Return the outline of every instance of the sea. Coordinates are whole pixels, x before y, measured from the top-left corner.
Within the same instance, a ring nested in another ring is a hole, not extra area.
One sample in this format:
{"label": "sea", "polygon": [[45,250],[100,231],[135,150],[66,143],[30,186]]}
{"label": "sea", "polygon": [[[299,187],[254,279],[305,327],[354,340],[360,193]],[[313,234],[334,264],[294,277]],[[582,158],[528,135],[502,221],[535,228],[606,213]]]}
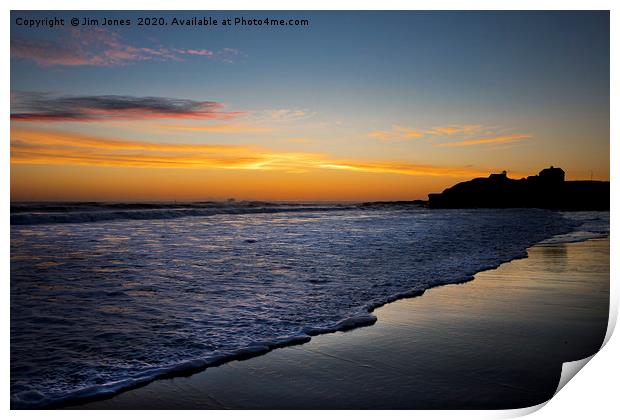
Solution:
{"label": "sea", "polygon": [[11,203],[10,327],[11,367],[10,396],[12,409],[58,407],[77,401],[105,397],[160,378],[187,374],[231,360],[261,354],[274,348],[306,342],[314,335],[374,324],[373,309],[401,298],[422,295],[428,288],[471,280],[474,274],[527,255],[527,248],[539,242],[574,242],[609,235],[609,212],[561,212],[537,209],[435,209],[399,204],[270,203],[231,201],[188,203]]}

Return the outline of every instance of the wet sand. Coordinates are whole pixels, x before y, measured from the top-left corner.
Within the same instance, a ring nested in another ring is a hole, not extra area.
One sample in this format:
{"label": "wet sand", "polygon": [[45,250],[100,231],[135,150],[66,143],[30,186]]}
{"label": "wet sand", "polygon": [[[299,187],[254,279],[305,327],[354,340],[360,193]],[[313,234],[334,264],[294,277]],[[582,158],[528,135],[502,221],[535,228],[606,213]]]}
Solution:
{"label": "wet sand", "polygon": [[143,387],[125,392],[111,398],[72,407],[82,409],[459,409],[518,408],[532,406],[548,400],[556,390],[563,362],[585,358],[600,349],[606,331],[609,303],[609,238],[570,244],[537,245],[529,249],[529,258],[506,263],[498,268],[477,274],[472,282],[433,288],[420,297],[397,301],[375,310],[378,320],[375,325],[354,330],[313,337],[309,343],[275,350],[264,355],[241,361],[233,361],[188,377],[158,380]]}

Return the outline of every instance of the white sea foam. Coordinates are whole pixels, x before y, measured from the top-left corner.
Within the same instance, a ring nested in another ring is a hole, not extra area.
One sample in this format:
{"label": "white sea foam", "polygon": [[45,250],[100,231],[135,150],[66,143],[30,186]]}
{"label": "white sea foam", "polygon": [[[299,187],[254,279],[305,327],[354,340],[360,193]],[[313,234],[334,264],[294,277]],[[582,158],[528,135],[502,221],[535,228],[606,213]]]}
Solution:
{"label": "white sea foam", "polygon": [[376,307],[403,297],[419,295],[432,286],[469,280],[475,273],[525,255],[528,245],[573,231],[577,225],[608,219],[605,212],[570,220],[557,213],[541,210],[335,210],[329,211],[228,214],[160,220],[131,220],[68,224],[13,225],[11,229],[11,402],[13,408],[40,407],[69,400],[110,394],[159,377],[194,371],[214,364],[309,340],[311,335],[371,324],[377,319],[369,312]]}
{"label": "white sea foam", "polygon": [[564,217],[576,223],[576,228],[570,232],[563,234],[556,235],[541,242],[541,244],[550,244],[565,243],[580,242],[592,239],[597,239],[609,236],[610,224],[609,212],[579,211],[581,212],[562,212]]}

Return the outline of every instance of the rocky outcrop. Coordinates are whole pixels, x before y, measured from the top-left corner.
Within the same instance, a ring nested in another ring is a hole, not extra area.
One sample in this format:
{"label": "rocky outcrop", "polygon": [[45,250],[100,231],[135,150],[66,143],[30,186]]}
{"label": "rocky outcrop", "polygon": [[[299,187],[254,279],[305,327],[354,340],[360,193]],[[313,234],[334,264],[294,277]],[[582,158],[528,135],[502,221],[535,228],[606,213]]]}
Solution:
{"label": "rocky outcrop", "polygon": [[478,178],[457,184],[438,194],[429,194],[429,207],[436,208],[512,208],[519,207],[573,210],[610,210],[610,183],[605,181],[565,181],[565,172],[560,168],[552,167],[541,170],[538,175],[520,179],[510,179],[505,172],[498,174],[492,174],[487,178]]}

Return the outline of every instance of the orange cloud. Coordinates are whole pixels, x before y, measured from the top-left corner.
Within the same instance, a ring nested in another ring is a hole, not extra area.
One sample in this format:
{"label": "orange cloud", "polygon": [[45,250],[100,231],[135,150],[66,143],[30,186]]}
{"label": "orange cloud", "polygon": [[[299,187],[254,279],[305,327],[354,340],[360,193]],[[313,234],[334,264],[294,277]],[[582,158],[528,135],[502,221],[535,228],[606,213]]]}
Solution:
{"label": "orange cloud", "polygon": [[108,149],[125,151],[134,150],[165,152],[207,152],[236,151],[236,152],[247,149],[241,146],[225,145],[199,144],[184,144],[158,143],[138,141],[133,141],[110,138],[104,138],[80,134],[58,131],[15,128],[11,128],[11,148],[18,147],[25,147],[26,145],[42,147],[49,146],[54,146],[69,150],[70,149],[82,150],[91,149]]}
{"label": "orange cloud", "polygon": [[482,170],[469,167],[450,167],[412,164],[407,162],[397,161],[358,162],[350,161],[333,161],[329,162],[323,162],[318,165],[322,168],[355,171],[359,172],[382,173],[390,173],[417,176],[437,176],[460,177],[473,177],[488,176],[490,170]]}
{"label": "orange cloud", "polygon": [[417,129],[395,125],[389,130],[380,130],[374,131],[368,134],[371,137],[379,140],[386,141],[403,141],[421,138],[425,135]]}
{"label": "orange cloud", "polygon": [[423,138],[421,137],[429,136],[442,135],[447,136],[459,134],[464,135],[470,135],[482,129],[482,125],[453,125],[434,127],[431,129],[425,130],[395,125],[389,130],[379,130],[369,133],[369,136],[383,141],[402,141]]}
{"label": "orange cloud", "polygon": [[289,152],[276,151],[252,146],[239,146],[208,144],[191,144],[161,143],[104,138],[66,132],[17,128],[11,129],[11,164],[48,164],[162,168],[208,168],[250,170],[267,170],[299,173],[314,170],[326,169],[372,173],[387,173],[420,176],[474,177],[487,175],[490,171],[467,167],[450,167],[423,165],[400,161],[378,161],[335,159],[319,153]]}
{"label": "orange cloud", "polygon": [[431,135],[443,135],[466,134],[471,134],[481,129],[483,127],[480,125],[449,125],[451,126],[438,127],[434,127],[431,129],[426,131],[425,133]]}
{"label": "orange cloud", "polygon": [[522,141],[530,138],[533,136],[526,134],[511,134],[513,135],[508,135],[492,137],[488,138],[481,138],[448,143],[437,144],[436,146],[441,147],[457,147],[472,146],[486,144],[501,144]]}
{"label": "orange cloud", "polygon": [[202,132],[227,133],[255,133],[270,132],[275,131],[271,128],[267,127],[258,127],[241,124],[218,124],[216,125],[203,125],[199,126],[193,125],[160,125],[156,126],[159,128],[175,130]]}
{"label": "orange cloud", "polygon": [[286,139],[286,142],[293,143],[307,144],[312,143],[312,141],[306,138],[300,137],[292,137],[294,138],[290,138]]}

